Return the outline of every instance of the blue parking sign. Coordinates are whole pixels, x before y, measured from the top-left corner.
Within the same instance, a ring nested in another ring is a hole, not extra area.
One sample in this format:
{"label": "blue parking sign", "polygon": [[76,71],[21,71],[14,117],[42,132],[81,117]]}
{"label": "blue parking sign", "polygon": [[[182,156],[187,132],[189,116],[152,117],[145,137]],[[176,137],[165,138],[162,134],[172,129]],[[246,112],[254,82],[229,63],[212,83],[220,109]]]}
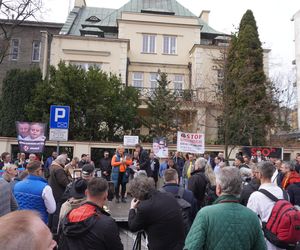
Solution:
{"label": "blue parking sign", "polygon": [[69,127],[70,106],[59,106],[51,105],[50,110],[50,128],[55,129],[68,129]]}

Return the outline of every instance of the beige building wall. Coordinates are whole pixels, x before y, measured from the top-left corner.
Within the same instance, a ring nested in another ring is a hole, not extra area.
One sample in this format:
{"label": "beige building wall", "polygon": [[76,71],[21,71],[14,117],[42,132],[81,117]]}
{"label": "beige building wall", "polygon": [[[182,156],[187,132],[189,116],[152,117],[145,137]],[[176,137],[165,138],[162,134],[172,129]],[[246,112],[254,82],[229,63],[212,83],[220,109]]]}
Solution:
{"label": "beige building wall", "polygon": [[128,68],[128,85],[132,86],[133,80],[133,76],[134,72],[141,72],[143,75],[143,87],[146,88],[151,88],[150,79],[150,74],[153,73],[157,73],[158,71],[159,70],[168,74],[168,80],[172,82],[168,85],[170,89],[174,89],[174,84],[173,82],[175,78],[175,75],[183,75],[184,80],[183,85],[183,89],[187,89],[189,86],[189,70],[187,65],[174,65],[158,64],[152,63],[154,64],[140,63],[130,63],[129,67]]}
{"label": "beige building wall", "polygon": [[[189,18],[173,16],[157,15],[133,13],[123,13],[121,18],[118,23],[119,27],[119,38],[124,39],[130,39],[130,46],[129,57],[132,62],[147,62],[149,63],[158,62],[162,64],[170,64],[187,65],[189,61],[189,52],[194,44],[200,43],[200,28],[198,24],[198,20],[195,18]],[[164,54],[163,51],[163,35],[176,36],[177,40],[176,52],[174,55]],[[147,54],[142,52],[143,40],[143,34],[152,34],[156,36],[156,44],[155,53]]]}
{"label": "beige building wall", "polygon": [[[126,13],[126,11],[118,22],[119,28],[119,38],[124,39],[130,39],[130,50],[128,54],[130,63],[128,70],[128,84],[132,86],[133,72],[141,72],[143,75],[143,87],[150,88],[150,73],[155,73],[159,70],[168,73],[168,80],[173,81],[176,75],[183,75],[184,79],[183,89],[188,88],[190,83],[188,66],[189,60],[189,51],[195,43],[200,43],[200,27],[198,26],[198,19],[191,17],[191,18],[172,16],[161,16],[157,15],[133,13]],[[172,36],[176,36],[176,54],[163,54],[163,39],[164,35]],[[155,35],[155,49],[154,53],[143,53],[143,34]],[[174,89],[174,84],[170,83],[169,87]]]}
{"label": "beige building wall", "polygon": [[58,35],[53,37],[51,45],[50,64],[56,66],[61,60],[67,63],[84,63],[92,65],[95,64],[99,64],[104,71],[113,73],[121,76],[122,82],[125,83],[126,81],[127,57],[128,57],[129,41],[122,39],[105,39],[90,37],[68,36],[62,35]]}

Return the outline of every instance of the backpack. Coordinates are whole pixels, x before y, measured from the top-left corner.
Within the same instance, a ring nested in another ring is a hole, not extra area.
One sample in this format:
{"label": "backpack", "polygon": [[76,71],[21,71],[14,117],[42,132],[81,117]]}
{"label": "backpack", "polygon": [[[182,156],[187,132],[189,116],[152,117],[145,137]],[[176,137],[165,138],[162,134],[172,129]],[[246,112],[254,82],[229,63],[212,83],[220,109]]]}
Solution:
{"label": "backpack", "polygon": [[[179,187],[178,190],[177,194],[173,194],[176,199],[181,209],[181,212],[184,224],[185,235],[187,235],[190,229],[192,222],[190,217],[191,209],[191,204],[182,198],[185,190],[183,187]],[[161,188],[160,191],[165,193],[169,193],[171,192],[167,192],[164,188]]]}
{"label": "backpack", "polygon": [[263,189],[257,190],[262,193],[270,199],[275,202],[274,206],[271,213],[269,220],[266,222],[262,222],[263,230],[265,237],[274,245],[280,248],[284,248],[295,247],[300,240],[300,211],[295,208],[288,200],[288,194],[283,190],[283,195],[284,199],[279,199],[269,192]]}

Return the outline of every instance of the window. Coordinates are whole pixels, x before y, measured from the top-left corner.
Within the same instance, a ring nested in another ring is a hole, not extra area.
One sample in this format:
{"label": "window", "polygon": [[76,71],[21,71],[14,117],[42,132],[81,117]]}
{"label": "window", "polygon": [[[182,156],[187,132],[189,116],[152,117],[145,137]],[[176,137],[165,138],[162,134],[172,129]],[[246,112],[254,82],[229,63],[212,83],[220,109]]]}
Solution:
{"label": "window", "polygon": [[11,46],[11,60],[18,60],[19,56],[19,46],[20,42],[19,39],[12,39]]}
{"label": "window", "polygon": [[174,83],[174,89],[177,90],[181,90],[183,89],[184,77],[183,75],[175,75],[173,83]]}
{"label": "window", "polygon": [[90,67],[92,67],[96,68],[101,69],[102,65],[101,63],[87,62],[71,62],[71,64],[79,67],[80,68],[86,70],[84,71],[88,71]]}
{"label": "window", "polygon": [[150,88],[153,89],[157,88],[157,84],[158,74],[156,73],[150,73]]}
{"label": "window", "polygon": [[163,39],[163,53],[166,54],[176,54],[176,38],[178,37],[174,36],[164,36]]}
{"label": "window", "polygon": [[41,46],[39,45],[41,45],[40,41],[33,41],[32,52],[32,61],[34,61],[39,62],[40,60],[40,52]]}
{"label": "window", "polygon": [[143,53],[155,53],[155,49],[156,37],[155,35],[143,34]]}
{"label": "window", "polygon": [[140,88],[144,87],[143,86],[143,73],[141,72],[134,72],[133,75],[132,83],[133,87]]}

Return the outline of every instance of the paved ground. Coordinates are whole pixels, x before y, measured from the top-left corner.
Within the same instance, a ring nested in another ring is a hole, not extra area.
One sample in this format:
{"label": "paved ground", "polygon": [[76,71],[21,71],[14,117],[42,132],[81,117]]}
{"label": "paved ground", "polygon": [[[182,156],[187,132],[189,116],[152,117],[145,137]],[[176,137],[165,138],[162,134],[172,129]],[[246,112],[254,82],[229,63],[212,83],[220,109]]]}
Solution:
{"label": "paved ground", "polygon": [[[129,195],[127,202],[128,203],[121,203],[123,202],[117,203],[116,204],[115,199],[107,204],[110,211],[111,216],[115,219],[119,226],[120,231],[120,235],[124,248],[124,250],[132,250],[136,235],[135,233],[131,233],[128,229],[127,220],[128,222],[128,214],[130,207],[130,203],[132,199]],[[145,250],[149,249],[145,246],[147,245],[145,240],[143,240],[142,243],[142,249],[140,250]]]}
{"label": "paved ground", "polygon": [[123,202],[117,203],[116,204],[115,199],[113,199],[113,201],[108,202],[108,207],[110,211],[111,216],[118,222],[127,222],[128,220],[128,214],[130,207],[130,203],[132,199],[130,196],[127,199],[127,203],[121,203]]}

